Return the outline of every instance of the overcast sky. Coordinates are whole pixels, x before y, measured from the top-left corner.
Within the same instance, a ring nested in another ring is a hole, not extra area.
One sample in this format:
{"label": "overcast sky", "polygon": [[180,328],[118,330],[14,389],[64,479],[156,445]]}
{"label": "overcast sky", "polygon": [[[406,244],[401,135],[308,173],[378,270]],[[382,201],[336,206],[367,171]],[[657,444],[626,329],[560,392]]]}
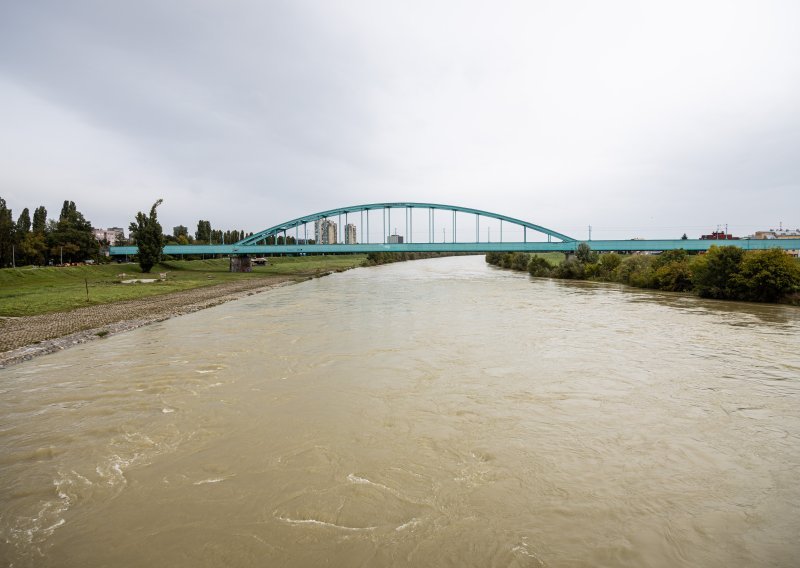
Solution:
{"label": "overcast sky", "polygon": [[779,225],[800,227],[800,1],[483,1],[361,1],[0,0],[0,193],[15,213],[44,204],[55,218],[64,199],[71,199],[95,227],[124,226],[159,198],[165,199],[158,216],[166,231],[180,223],[195,231],[198,219],[209,219],[215,228],[255,231],[304,214],[359,203],[417,201],[455,204],[515,216],[584,239],[591,223],[594,238],[695,237],[725,223],[737,235]]}

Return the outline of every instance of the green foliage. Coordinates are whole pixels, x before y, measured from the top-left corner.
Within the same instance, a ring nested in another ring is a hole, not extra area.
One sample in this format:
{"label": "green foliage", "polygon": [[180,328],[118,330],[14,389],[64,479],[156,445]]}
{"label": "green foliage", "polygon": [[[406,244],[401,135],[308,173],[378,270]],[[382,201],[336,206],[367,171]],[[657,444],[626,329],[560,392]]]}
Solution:
{"label": "green foliage", "polygon": [[499,266],[502,259],[503,253],[499,252],[490,252],[485,255],[485,261],[489,264],[496,266]]}
{"label": "green foliage", "polygon": [[204,220],[200,220],[197,226],[197,230],[195,234],[195,238],[198,244],[207,244],[211,239],[211,226],[210,221]]}
{"label": "green foliage", "polygon": [[30,232],[31,228],[31,220],[28,208],[24,208],[18,219],[16,226],[16,230],[19,241],[23,238],[26,233]]}
{"label": "green foliage", "polygon": [[[598,255],[582,242],[577,252],[554,268],[539,255],[531,255],[527,271],[534,276],[548,276],[565,279],[590,279],[615,281],[632,286],[678,292],[695,291],[703,297],[720,299],[776,302],[800,292],[800,263],[781,249],[749,251],[733,246],[712,246],[705,255],[691,255],[682,249],[667,251],[657,255],[621,255],[614,253]],[[506,268],[519,270],[519,259],[523,253],[507,253],[491,252],[486,254],[487,263]]]}
{"label": "green foliage", "polygon": [[638,287],[651,287],[653,280],[653,271],[652,269],[653,257],[649,255],[630,255],[623,260],[615,270],[614,280],[626,284]]}
{"label": "green foliage", "polygon": [[655,256],[652,265],[655,270],[674,262],[685,262],[688,258],[688,253],[683,249],[665,251]]}
{"label": "green foliage", "polygon": [[787,253],[779,249],[749,251],[742,260],[738,276],[740,289],[742,290],[744,299],[763,302],[774,302],[791,293],[800,290],[800,264]]}
{"label": "green foliage", "polygon": [[44,234],[46,229],[47,223],[47,211],[44,206],[40,206],[35,209],[33,217],[32,226],[32,232]]}
{"label": "green foliage", "polygon": [[44,232],[30,232],[25,235],[21,244],[21,248],[24,255],[26,263],[40,266],[46,264],[46,256],[48,248]]}
{"label": "green foliage", "polygon": [[739,275],[744,255],[744,250],[734,246],[724,246],[720,247],[715,245],[693,265],[692,280],[695,289],[701,297],[720,299],[743,299],[745,294],[744,286]]}
{"label": "green foliage", "polygon": [[662,290],[680,292],[691,290],[693,286],[692,279],[692,273],[688,261],[678,261],[669,263],[658,268],[654,272],[652,281],[653,287]]}
{"label": "green foliage", "polygon": [[391,263],[422,259],[435,258],[450,256],[457,256],[461,254],[431,252],[374,252],[367,255],[363,266],[373,266]]}
{"label": "green foliage", "polygon": [[551,273],[551,264],[543,257],[535,255],[532,255],[528,265],[528,271],[531,276],[540,277],[548,277]]}
{"label": "green foliage", "polygon": [[7,208],[6,201],[0,196],[0,268],[12,265],[13,246],[14,240],[15,225],[13,221],[12,210]]}
{"label": "green foliage", "polygon": [[149,216],[139,211],[136,216],[136,222],[131,223],[129,229],[130,235],[138,247],[138,261],[143,273],[149,273],[153,266],[161,261],[164,242],[164,237],[162,232],[162,228],[157,219],[157,207],[161,204],[163,200],[159,199],[152,206]]}
{"label": "green foliage", "polygon": [[511,269],[513,262],[515,253],[508,252],[503,254],[500,260],[500,265],[502,268]]}
{"label": "green foliage", "polygon": [[622,258],[619,254],[611,252],[613,253],[602,254],[600,257],[598,262],[599,266],[598,276],[602,279],[607,280],[612,280],[615,271],[622,261]]}
{"label": "green foliage", "polygon": [[601,275],[600,265],[598,261],[594,263],[588,263],[584,264],[584,278],[592,280],[600,279]]}
{"label": "green foliage", "polygon": [[652,263],[652,268],[654,272],[652,276],[652,287],[663,290],[670,291],[687,291],[693,289],[692,276],[692,271],[690,266],[688,253],[682,249],[666,251],[656,256]]}
{"label": "green foliage", "polygon": [[66,263],[81,262],[88,259],[96,259],[99,252],[99,244],[94,237],[91,224],[77,209],[75,203],[71,201],[64,201],[58,221],[49,225],[47,232],[47,242],[51,256]]}
{"label": "green foliage", "polygon": [[511,253],[510,264],[510,268],[517,271],[527,271],[529,262],[529,255],[525,253],[518,252],[516,253]]}
{"label": "green foliage", "polygon": [[560,264],[553,270],[553,274],[556,278],[569,279],[581,279],[585,277],[585,265],[575,257],[571,256]]}
{"label": "green foliage", "polygon": [[583,264],[596,263],[598,260],[598,253],[592,250],[589,244],[582,241],[578,246],[575,254],[578,261]]}

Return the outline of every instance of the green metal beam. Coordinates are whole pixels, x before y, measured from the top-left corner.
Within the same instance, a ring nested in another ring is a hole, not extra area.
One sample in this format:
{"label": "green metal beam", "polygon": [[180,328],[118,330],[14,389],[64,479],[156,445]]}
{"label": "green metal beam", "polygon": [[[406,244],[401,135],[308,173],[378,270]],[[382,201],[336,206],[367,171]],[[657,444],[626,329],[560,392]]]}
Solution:
{"label": "green metal beam", "polygon": [[[564,242],[447,243],[360,244],[348,245],[341,244],[321,245],[244,245],[240,244],[226,245],[168,245],[164,247],[164,254],[171,255],[232,254],[236,255],[247,254],[253,255],[268,254],[305,254],[309,255],[339,253],[400,252],[510,252],[514,251],[529,252],[574,252],[582,241]],[[632,252],[639,251],[646,252],[682,249],[689,251],[706,251],[712,246],[734,246],[749,250],[760,250],[772,248],[779,248],[785,250],[800,250],[800,238],[796,239],[765,239],[709,240],[696,239],[682,240],[595,240],[587,242],[592,250],[603,252]],[[134,246],[127,247],[110,247],[110,255],[136,255],[139,249]]]}
{"label": "green metal beam", "polygon": [[294,219],[268,228],[242,240],[238,241],[235,245],[245,245],[254,244],[265,239],[270,236],[274,236],[286,230],[324,218],[337,216],[343,214],[365,211],[397,208],[447,210],[456,213],[460,212],[492,218],[518,225],[562,240],[566,242],[572,242],[576,239],[547,228],[531,223],[503,215],[481,210],[451,205],[414,202],[396,202],[394,203],[380,203],[350,206],[321,212]]}

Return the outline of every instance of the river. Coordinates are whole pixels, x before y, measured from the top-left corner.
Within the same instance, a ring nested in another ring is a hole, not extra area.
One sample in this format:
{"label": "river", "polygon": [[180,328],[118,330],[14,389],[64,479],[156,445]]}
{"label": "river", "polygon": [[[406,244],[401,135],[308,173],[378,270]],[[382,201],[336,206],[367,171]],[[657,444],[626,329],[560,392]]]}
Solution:
{"label": "river", "polygon": [[481,257],[456,257],[358,269],[275,290],[49,355],[0,371],[0,560],[11,567],[266,566],[586,566],[657,567],[798,566],[800,541],[800,310],[794,307],[706,301],[694,297],[601,284],[536,279],[487,266]]}

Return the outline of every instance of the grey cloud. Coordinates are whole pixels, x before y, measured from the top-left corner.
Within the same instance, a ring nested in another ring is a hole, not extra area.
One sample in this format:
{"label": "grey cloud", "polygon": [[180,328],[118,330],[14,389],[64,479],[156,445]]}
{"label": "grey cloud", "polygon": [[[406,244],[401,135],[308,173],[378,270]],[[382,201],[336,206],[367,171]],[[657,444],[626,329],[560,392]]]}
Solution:
{"label": "grey cloud", "polygon": [[[130,199],[99,203],[100,183],[140,189],[141,210],[157,197],[166,199],[161,211],[168,224],[192,224],[196,218],[211,218],[217,226],[256,228],[306,213],[358,202],[409,200],[450,202],[518,215],[565,231],[592,223],[613,232],[637,219],[664,218],[664,227],[699,226],[726,217],[761,223],[775,211],[800,211],[800,173],[795,156],[800,128],[799,62],[788,54],[800,51],[800,42],[785,23],[799,14],[791,2],[770,4],[771,12],[746,5],[731,7],[721,21],[716,7],[675,4],[668,10],[626,2],[600,7],[588,1],[566,6],[512,3],[495,8],[462,3],[388,5],[356,2],[113,2],[80,0],[4,3],[0,9],[0,79],[50,103],[53,111],[85,122],[82,165],[111,160],[107,145],[113,140],[115,170],[100,180],[70,172],[29,170],[29,188],[42,188],[63,173],[70,199],[90,201],[106,224],[121,224],[131,217]],[[36,163],[36,147],[13,147],[14,131],[2,133],[19,162]],[[755,193],[768,191],[775,198],[752,204]],[[53,140],[69,136],[69,132],[53,132]]]}

